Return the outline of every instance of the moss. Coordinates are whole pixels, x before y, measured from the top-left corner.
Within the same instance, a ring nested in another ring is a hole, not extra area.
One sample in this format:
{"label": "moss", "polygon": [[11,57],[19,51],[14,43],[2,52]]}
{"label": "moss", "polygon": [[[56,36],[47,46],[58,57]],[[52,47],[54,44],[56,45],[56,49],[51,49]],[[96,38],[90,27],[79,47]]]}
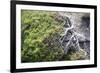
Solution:
{"label": "moss", "polygon": [[87,53],[82,49],[81,49],[78,51],[71,49],[69,50],[67,55],[64,55],[64,60],[82,60],[86,59]]}

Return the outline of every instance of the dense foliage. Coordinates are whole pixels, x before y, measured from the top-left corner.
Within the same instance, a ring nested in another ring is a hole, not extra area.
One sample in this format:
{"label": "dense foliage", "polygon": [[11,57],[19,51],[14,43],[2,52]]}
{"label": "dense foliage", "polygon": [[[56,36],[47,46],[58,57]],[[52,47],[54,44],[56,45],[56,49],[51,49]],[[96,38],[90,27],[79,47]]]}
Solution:
{"label": "dense foliage", "polygon": [[60,34],[58,33],[62,32],[63,28],[63,25],[62,27],[63,22],[61,21],[57,21],[55,18],[55,16],[57,12],[40,11],[39,11],[23,10],[21,12],[21,58],[22,62],[36,62],[51,61],[66,60],[71,59],[69,58],[70,54],[69,56],[64,56],[64,52],[62,47],[61,46],[59,42],[59,39],[56,38],[60,37]]}

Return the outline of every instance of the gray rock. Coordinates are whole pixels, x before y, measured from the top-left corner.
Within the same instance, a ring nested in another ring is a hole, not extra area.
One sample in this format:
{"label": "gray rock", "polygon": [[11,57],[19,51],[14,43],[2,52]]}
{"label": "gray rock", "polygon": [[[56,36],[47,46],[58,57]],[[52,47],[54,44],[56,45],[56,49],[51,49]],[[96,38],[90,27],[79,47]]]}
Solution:
{"label": "gray rock", "polygon": [[69,47],[74,47],[74,49],[79,50],[81,48],[85,50],[88,54],[88,59],[90,55],[90,14],[88,13],[82,13],[68,12],[59,12],[58,15],[59,15],[59,19],[63,21],[64,22],[63,26],[64,24],[63,28],[64,26],[64,34],[61,36],[60,41],[62,45],[64,48],[65,53],[67,53],[67,51],[71,48]]}

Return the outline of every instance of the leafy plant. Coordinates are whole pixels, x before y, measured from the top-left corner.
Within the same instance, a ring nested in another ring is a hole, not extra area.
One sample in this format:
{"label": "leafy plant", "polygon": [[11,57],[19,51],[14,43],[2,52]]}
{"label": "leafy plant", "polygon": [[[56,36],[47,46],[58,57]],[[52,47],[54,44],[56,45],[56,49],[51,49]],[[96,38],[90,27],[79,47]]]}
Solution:
{"label": "leafy plant", "polygon": [[[62,25],[61,25],[62,23],[55,20],[54,15],[55,17],[56,12],[39,11],[24,10],[22,10],[21,13],[21,26],[22,24],[21,28],[21,30],[22,28],[21,33],[22,38],[21,36],[22,41],[21,39],[22,44],[21,49],[22,47],[21,51],[22,55],[21,58],[22,56],[22,62],[34,62],[45,61],[49,61],[58,60],[60,53],[62,53],[62,48],[58,47],[56,42],[52,41],[49,40],[52,40],[56,35],[54,34],[58,34],[58,31],[59,33],[62,29]],[[52,46],[49,44],[53,44]],[[46,41],[48,42],[45,42]]]}

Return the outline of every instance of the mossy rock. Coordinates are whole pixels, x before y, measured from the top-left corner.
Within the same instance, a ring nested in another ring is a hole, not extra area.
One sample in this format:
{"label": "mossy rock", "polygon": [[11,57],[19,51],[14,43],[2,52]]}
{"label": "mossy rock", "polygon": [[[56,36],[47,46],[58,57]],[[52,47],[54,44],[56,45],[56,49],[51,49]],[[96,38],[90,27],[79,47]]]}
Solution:
{"label": "mossy rock", "polygon": [[82,49],[81,49],[78,51],[76,51],[72,49],[70,49],[67,54],[68,55],[64,55],[63,59],[66,60],[85,60],[87,58],[87,54],[86,51],[85,51]]}

